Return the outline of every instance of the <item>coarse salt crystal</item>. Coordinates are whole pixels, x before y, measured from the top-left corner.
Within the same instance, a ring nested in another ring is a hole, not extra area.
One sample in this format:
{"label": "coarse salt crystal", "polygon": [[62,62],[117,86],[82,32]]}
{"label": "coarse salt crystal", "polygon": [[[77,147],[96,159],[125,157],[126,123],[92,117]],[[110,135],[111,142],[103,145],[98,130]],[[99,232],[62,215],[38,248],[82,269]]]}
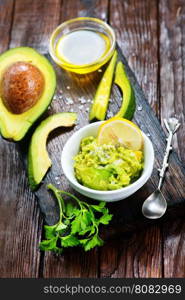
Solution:
{"label": "coarse salt crystal", "polygon": [[79,100],[81,104],[85,104],[86,103],[86,99],[84,97],[80,97]]}
{"label": "coarse salt crystal", "polygon": [[66,104],[70,105],[74,103],[74,102],[70,97],[66,97],[65,100]]}
{"label": "coarse salt crystal", "polygon": [[112,112],[108,112],[107,115],[108,119],[109,118],[113,117],[113,113]]}

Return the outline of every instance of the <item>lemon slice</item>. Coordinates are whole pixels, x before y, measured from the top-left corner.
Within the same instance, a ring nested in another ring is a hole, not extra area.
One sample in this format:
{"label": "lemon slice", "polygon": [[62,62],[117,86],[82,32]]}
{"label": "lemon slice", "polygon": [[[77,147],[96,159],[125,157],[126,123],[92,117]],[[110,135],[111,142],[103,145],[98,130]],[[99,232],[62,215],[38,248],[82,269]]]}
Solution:
{"label": "lemon slice", "polygon": [[111,118],[100,126],[98,133],[98,143],[101,144],[121,144],[128,149],[137,150],[141,150],[143,146],[143,137],[141,131],[137,125],[136,125],[132,122],[126,119],[122,118]]}

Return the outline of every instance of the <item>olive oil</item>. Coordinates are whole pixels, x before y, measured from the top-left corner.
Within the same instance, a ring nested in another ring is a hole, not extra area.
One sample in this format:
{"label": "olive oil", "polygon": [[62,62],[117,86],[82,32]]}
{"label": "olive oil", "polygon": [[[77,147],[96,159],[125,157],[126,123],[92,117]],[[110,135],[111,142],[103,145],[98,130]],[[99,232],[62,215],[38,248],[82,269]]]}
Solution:
{"label": "olive oil", "polygon": [[101,59],[107,52],[110,48],[110,41],[106,35],[102,33],[91,30],[83,30],[77,30],[69,33],[61,37],[56,44],[55,53],[58,59],[65,63],[70,65],[74,70],[78,69],[80,74],[80,66],[89,65],[89,69],[88,72],[92,70],[93,71],[92,65],[96,65],[97,70],[97,65]]}

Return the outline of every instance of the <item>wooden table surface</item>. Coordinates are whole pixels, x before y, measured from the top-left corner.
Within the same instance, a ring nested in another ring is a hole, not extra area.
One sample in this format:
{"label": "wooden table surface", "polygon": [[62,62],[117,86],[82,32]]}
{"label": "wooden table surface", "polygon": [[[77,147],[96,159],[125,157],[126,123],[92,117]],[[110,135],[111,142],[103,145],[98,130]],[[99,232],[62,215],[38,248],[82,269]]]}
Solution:
{"label": "wooden table surface", "polygon": [[[182,124],[174,140],[175,148],[182,161],[185,162],[184,140],[185,136],[184,108],[185,104],[185,0],[179,0],[51,0],[0,0],[0,53],[9,48],[28,45],[37,49],[42,53],[46,53],[48,46],[48,38],[53,30],[57,25],[70,18],[84,16],[93,16],[109,22],[115,30],[118,43],[127,59],[145,93],[148,100],[160,120],[175,114],[180,118]],[[185,219],[179,219],[155,225],[128,236],[124,235],[113,241],[109,241],[101,248],[83,254],[77,250],[71,248],[64,256],[56,257],[50,253],[41,253],[37,247],[42,237],[42,226],[43,222],[36,199],[29,189],[26,174],[16,144],[0,139],[0,277],[118,277],[185,277]]]}

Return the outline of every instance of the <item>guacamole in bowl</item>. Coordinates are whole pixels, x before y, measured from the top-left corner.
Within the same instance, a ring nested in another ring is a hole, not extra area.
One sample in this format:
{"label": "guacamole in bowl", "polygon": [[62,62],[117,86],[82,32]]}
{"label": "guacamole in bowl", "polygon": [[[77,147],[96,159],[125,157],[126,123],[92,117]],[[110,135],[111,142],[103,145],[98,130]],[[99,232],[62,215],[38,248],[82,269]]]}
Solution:
{"label": "guacamole in bowl", "polygon": [[144,158],[143,151],[130,150],[126,148],[120,144],[116,145],[108,144],[99,145],[96,138],[93,136],[87,136],[81,140],[79,153],[74,157],[74,168],[75,176],[79,183],[86,187],[96,190],[108,191],[122,188],[128,186],[139,178],[143,169],[144,162]]}

